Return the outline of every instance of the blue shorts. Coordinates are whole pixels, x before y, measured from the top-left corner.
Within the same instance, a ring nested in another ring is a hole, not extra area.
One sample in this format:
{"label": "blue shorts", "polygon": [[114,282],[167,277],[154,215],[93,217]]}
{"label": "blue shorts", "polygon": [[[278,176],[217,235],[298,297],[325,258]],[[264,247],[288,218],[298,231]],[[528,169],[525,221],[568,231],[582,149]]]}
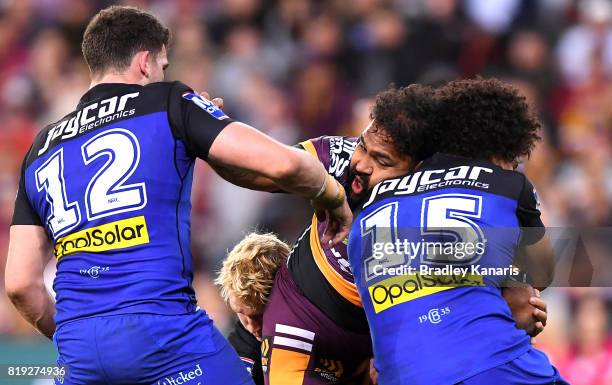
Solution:
{"label": "blue shorts", "polygon": [[94,317],[73,321],[60,326],[53,337],[58,353],[58,365],[66,368],[66,375],[55,379],[55,385],[102,384],[209,385],[218,384],[231,385],[254,384],[237,354],[203,311],[198,311],[192,314],[174,315],[133,314]]}
{"label": "blue shorts", "polygon": [[461,382],[456,385],[489,385],[493,384],[498,385],[569,385],[560,375],[556,368],[551,365],[547,357],[543,352],[532,348],[517,358],[505,364],[480,373]]}

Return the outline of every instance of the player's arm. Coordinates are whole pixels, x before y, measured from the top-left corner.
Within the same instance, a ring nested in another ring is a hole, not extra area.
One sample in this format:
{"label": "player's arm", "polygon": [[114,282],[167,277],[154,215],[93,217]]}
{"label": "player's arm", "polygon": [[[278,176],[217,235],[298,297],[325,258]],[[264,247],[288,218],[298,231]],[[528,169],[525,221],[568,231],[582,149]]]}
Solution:
{"label": "player's arm", "polygon": [[214,163],[230,168],[236,168],[246,172],[253,177],[264,177],[273,181],[277,189],[302,196],[312,200],[312,204],[319,215],[324,215],[330,218],[322,242],[326,244],[329,240],[334,244],[341,242],[348,234],[352,220],[352,214],[347,203],[344,188],[337,182],[333,176],[329,175],[321,163],[307,152],[283,144],[243,123],[232,122],[221,131],[210,148],[209,157]]}
{"label": "player's arm", "polygon": [[215,163],[209,159],[209,164],[215,172],[225,180],[237,186],[253,190],[271,192],[277,192],[278,190],[276,184],[272,179],[261,176],[255,176],[251,173],[247,171],[229,167],[226,167]]}
{"label": "player's arm", "polygon": [[[225,180],[233,184],[241,187],[259,191],[276,192],[277,190],[275,183],[271,179],[260,176],[253,177],[249,172],[229,167],[225,167],[219,164],[216,164],[209,159],[208,163],[212,167],[215,172]],[[209,94],[205,91],[200,93],[200,96],[211,101],[216,106],[222,110],[224,107],[224,100],[221,98],[215,98],[211,99]]]}
{"label": "player's arm", "polygon": [[524,277],[529,276],[528,280],[523,279],[508,281],[502,292],[504,298],[507,302],[518,327],[525,330],[530,336],[534,337],[544,329],[547,319],[547,309],[546,304],[540,297],[539,290],[534,288],[534,286],[541,289],[545,287],[551,282],[554,269],[554,261],[552,252],[538,206],[537,196],[530,182],[523,175],[524,183],[518,202],[517,215],[521,229],[521,237],[514,264],[522,270]]}
{"label": "player's arm", "polygon": [[541,219],[541,213],[538,207],[539,203],[533,186],[525,176],[524,181],[524,186],[518,203],[517,214],[521,228],[521,233],[520,248],[518,254],[517,263],[528,276],[533,287],[541,291],[549,286],[554,276],[554,251],[544,225]]}
{"label": "player's arm", "polygon": [[5,289],[9,298],[22,316],[31,324],[44,335],[51,338],[55,330],[55,324],[54,320],[55,308],[54,302],[45,287],[43,279],[43,272],[52,255],[51,250],[51,244],[38,215],[32,207],[28,199],[25,187],[24,167],[23,165],[15,205],[10,233],[7,261],[5,271]]}
{"label": "player's arm", "polygon": [[[213,159],[209,157],[208,162],[217,174],[227,181],[238,186],[254,190],[272,192],[286,192],[283,190],[279,189],[278,184],[273,179],[263,176],[254,174],[251,172],[234,167],[229,167],[219,164]],[[292,147],[304,151],[305,150],[302,144],[297,144]]]}
{"label": "player's arm", "polygon": [[[235,167],[228,167],[218,163],[209,158],[208,161],[209,164],[217,174],[227,181],[238,186],[254,190],[272,192],[283,192],[277,188],[277,184],[272,179],[258,175],[254,175],[248,171],[239,169]],[[224,107],[224,102],[222,98],[215,98],[210,101],[221,109]],[[210,100],[210,96],[206,91],[199,94],[205,98]],[[297,144],[292,147],[304,150],[303,144]]]}
{"label": "player's arm", "polygon": [[52,255],[50,242],[43,227],[35,225],[13,225],[10,229],[10,237],[5,278],[5,290],[10,300],[24,318],[46,337],[52,338],[55,328],[54,316],[56,311],[54,301],[46,289],[43,278],[43,272]]}
{"label": "player's arm", "polygon": [[522,247],[521,252],[521,258],[525,271],[527,271],[530,278],[531,285],[541,291],[547,288],[552,282],[554,275],[554,252],[549,237],[545,234],[540,240],[533,244]]}
{"label": "player's arm", "polygon": [[[241,187],[259,191],[274,192],[284,192],[279,190],[276,183],[271,179],[263,176],[253,175],[250,172],[230,167],[226,167],[220,164],[215,163],[214,160],[209,159],[208,163],[219,176],[231,183]],[[299,149],[303,149],[300,144],[292,146]]]}
{"label": "player's arm", "polygon": [[[271,179],[266,177],[254,175],[247,171],[229,167],[225,167],[219,164],[214,163],[210,158],[208,164],[214,169],[217,174],[227,181],[238,186],[254,190],[279,193],[277,192],[285,192],[278,189],[277,184]],[[302,142],[293,146],[295,148],[306,151]],[[314,154],[318,158],[318,155]]]}
{"label": "player's arm", "polygon": [[242,180],[264,178],[270,180],[277,189],[312,198],[320,191],[327,177],[327,173],[322,164],[306,152],[280,143],[250,126],[237,122],[232,122],[221,131],[211,146],[208,159],[212,164],[219,165],[226,169],[232,169],[242,173]]}
{"label": "player's arm", "polygon": [[306,152],[284,145],[250,126],[242,123],[232,121],[212,103],[196,94],[185,89],[186,86],[177,83],[173,94],[170,99],[169,118],[175,136],[183,140],[189,153],[226,170],[236,170],[241,173],[241,180],[245,182],[263,177],[272,181],[276,189],[310,198],[316,210],[325,212],[332,218],[323,238],[323,243],[332,240],[334,244],[343,240],[348,233],[352,218],[343,187],[329,175],[321,163]]}

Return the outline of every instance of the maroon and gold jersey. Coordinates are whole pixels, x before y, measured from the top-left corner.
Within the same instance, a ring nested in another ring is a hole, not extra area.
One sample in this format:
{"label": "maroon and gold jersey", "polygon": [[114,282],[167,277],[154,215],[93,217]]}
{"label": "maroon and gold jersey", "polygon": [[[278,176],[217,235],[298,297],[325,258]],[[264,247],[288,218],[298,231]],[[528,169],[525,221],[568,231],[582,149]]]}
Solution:
{"label": "maroon and gold jersey", "polygon": [[[320,241],[326,226],[325,221],[321,222],[313,215],[311,225],[299,239],[292,252],[288,262],[288,266],[297,285],[309,300],[318,307],[331,319],[341,326],[357,332],[367,332],[367,322],[364,315],[361,303],[348,260],[346,241],[335,246],[322,245]],[[351,157],[358,143],[358,138],[337,136],[324,136],[301,142],[300,146],[318,159],[324,166],[328,172],[347,188]]]}
{"label": "maroon and gold jersey", "polygon": [[[230,341],[252,373],[256,384],[264,384],[263,377],[271,384],[279,383],[286,384],[354,383],[360,375],[360,365],[371,357],[371,346],[367,322],[348,262],[347,241],[331,248],[320,244],[326,222],[319,223],[314,214],[311,225],[306,229],[295,245],[288,259],[287,268],[282,267],[275,277],[275,282],[264,315],[263,330],[264,340],[263,345],[249,333],[242,340],[235,337],[243,334],[237,327]],[[358,142],[357,138],[334,136],[324,136],[302,142],[297,146],[309,152],[319,160],[330,174],[347,188],[350,160]],[[352,350],[344,349],[349,344]],[[256,376],[260,371],[264,376]]]}

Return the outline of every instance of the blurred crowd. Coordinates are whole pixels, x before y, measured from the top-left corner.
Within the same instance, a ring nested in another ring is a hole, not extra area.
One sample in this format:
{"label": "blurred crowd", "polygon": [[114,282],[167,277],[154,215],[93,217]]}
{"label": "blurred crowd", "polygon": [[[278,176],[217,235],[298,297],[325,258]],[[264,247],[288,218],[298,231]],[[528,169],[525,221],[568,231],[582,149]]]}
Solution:
{"label": "blurred crowd", "polygon": [[[539,192],[547,226],[605,229],[600,235],[585,243],[586,255],[593,260],[604,260],[612,255],[612,178],[612,0],[137,0],[120,2],[150,10],[169,26],[173,33],[167,79],[180,80],[194,88],[224,98],[227,114],[262,130],[288,145],[323,134],[355,135],[367,125],[372,98],[391,83],[401,86],[416,82],[436,85],[453,78],[479,75],[499,77],[517,86],[538,112],[543,123],[543,140],[523,167]],[[80,55],[80,41],[87,22],[99,9],[116,2],[96,0],[0,0],[0,229],[0,277],[3,273],[9,226],[21,161],[38,129],[70,112],[89,85],[88,70]],[[195,283],[200,301],[222,328],[232,321],[210,278],[228,249],[249,230],[274,230],[292,243],[309,220],[309,205],[296,198],[238,189],[218,179],[202,161],[197,166],[193,192],[193,247],[196,269]],[[548,289],[550,320],[546,331],[537,341],[572,385],[612,384],[612,349],[610,323],[612,292],[607,288],[569,289]],[[2,294],[0,298],[0,336],[31,334]]]}

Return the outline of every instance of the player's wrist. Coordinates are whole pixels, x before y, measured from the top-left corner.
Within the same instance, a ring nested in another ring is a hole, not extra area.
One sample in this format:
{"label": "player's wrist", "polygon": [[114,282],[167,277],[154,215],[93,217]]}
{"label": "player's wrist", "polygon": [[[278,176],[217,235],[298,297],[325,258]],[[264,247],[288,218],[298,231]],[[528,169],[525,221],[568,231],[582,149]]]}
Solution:
{"label": "player's wrist", "polygon": [[312,199],[314,201],[316,201],[318,199],[324,194],[328,184],[328,178],[329,174],[325,173],[322,185],[321,186],[321,187],[317,193]]}
{"label": "player's wrist", "polygon": [[327,174],[321,189],[312,200],[313,206],[328,209],[334,209],[344,204],[346,197],[345,191],[342,185],[332,176]]}

